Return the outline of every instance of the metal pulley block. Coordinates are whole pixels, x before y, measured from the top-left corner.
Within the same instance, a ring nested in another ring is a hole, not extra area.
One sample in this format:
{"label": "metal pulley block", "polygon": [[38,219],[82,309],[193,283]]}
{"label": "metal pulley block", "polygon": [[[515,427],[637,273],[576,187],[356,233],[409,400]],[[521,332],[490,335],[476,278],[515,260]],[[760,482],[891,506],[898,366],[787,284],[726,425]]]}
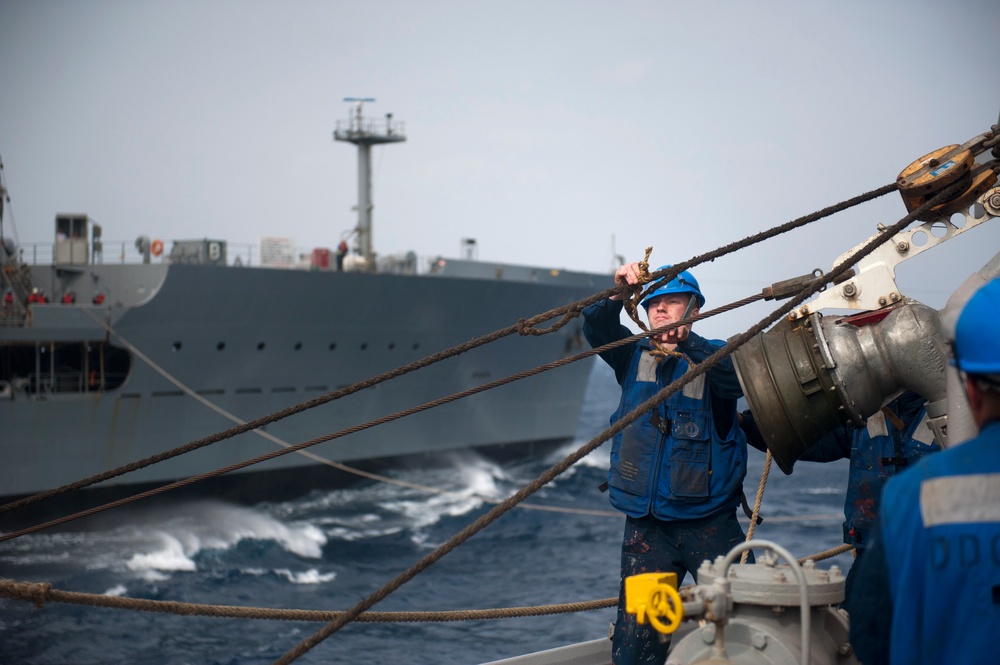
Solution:
{"label": "metal pulley block", "polygon": [[919,221],[933,221],[954,213],[969,205],[991,187],[997,179],[991,168],[975,167],[974,157],[985,150],[984,144],[992,137],[992,133],[984,133],[962,145],[949,145],[923,156],[906,167],[898,176],[896,182],[907,211],[913,212],[929,201],[946,187],[961,183],[960,191],[946,201],[934,207],[919,217]]}
{"label": "metal pulley block", "polygon": [[[954,187],[959,191],[918,218],[923,222],[919,227],[898,233],[859,261],[853,274],[845,274],[843,279],[788,315],[790,321],[804,318],[826,307],[844,308],[859,311],[880,309],[901,302],[903,297],[895,282],[895,269],[898,264],[1000,215],[1000,188],[989,189],[998,180],[990,164],[974,164],[975,157],[995,146],[1000,146],[1000,134],[995,130],[977,136],[961,146],[947,146],[926,155],[903,170],[896,182],[908,210],[912,212],[946,188]],[[837,258],[832,265],[840,266],[860,249],[882,235],[881,231]],[[960,211],[965,218],[954,224],[950,217]]]}
{"label": "metal pulley block", "polygon": [[[934,206],[916,218],[921,221],[933,221],[942,219],[962,210],[970,205],[997,182],[997,177],[991,168],[983,167],[974,170],[959,180],[957,184],[961,186],[961,191],[946,201]],[[911,198],[903,197],[908,212],[912,212],[930,200],[937,192],[925,197]]]}
{"label": "metal pulley block", "polygon": [[900,192],[906,198],[925,197],[956,181],[970,171],[974,162],[974,156],[971,149],[965,145],[954,144],[940,148],[925,155],[904,168],[897,178],[896,182]]}

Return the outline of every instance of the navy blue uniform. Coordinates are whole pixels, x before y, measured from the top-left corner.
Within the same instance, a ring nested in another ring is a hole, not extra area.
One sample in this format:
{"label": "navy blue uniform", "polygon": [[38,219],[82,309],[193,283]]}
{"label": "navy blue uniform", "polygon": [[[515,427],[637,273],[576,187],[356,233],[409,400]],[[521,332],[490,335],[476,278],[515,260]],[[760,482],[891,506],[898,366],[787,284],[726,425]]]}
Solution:
{"label": "navy blue uniform", "polygon": [[852,598],[851,641],[860,660],[866,664],[977,663],[997,662],[996,636],[1000,633],[1000,420],[986,424],[977,438],[924,459],[906,473],[886,483],[876,537],[860,569]]}
{"label": "navy blue uniform", "polygon": [[[830,431],[799,458],[804,461],[827,462],[845,458],[851,459],[844,509],[844,542],[855,547],[857,558],[848,573],[845,592],[850,598],[860,560],[869,543],[872,529],[878,515],[882,489],[888,479],[905,470],[927,455],[940,450],[927,423],[924,397],[912,392],[906,392],[887,404],[886,408],[899,419],[896,424],[881,411],[870,417],[865,427],[842,426]],[[743,424],[750,445],[761,450],[766,450],[764,443],[756,429],[751,414],[743,412]]]}
{"label": "navy blue uniform", "polygon": [[[746,471],[746,438],[736,419],[736,402],[742,393],[731,359],[726,358],[613,437],[608,483],[612,505],[627,515],[622,552],[622,578],[645,572],[676,572],[680,583],[688,571],[693,574],[702,561],[723,555],[746,538],[735,516]],[[669,356],[659,360],[651,355],[650,340],[643,340],[600,354],[614,370],[622,391],[621,403],[611,418],[612,424],[685,373],[689,366],[685,360]],[[614,663],[663,663],[670,641],[661,641],[650,625],[638,626],[634,617],[625,613],[623,583],[613,641]],[[620,321],[623,302],[606,300],[584,309],[584,334],[593,348],[633,335]],[[676,349],[695,363],[703,361],[725,343],[691,334]]]}

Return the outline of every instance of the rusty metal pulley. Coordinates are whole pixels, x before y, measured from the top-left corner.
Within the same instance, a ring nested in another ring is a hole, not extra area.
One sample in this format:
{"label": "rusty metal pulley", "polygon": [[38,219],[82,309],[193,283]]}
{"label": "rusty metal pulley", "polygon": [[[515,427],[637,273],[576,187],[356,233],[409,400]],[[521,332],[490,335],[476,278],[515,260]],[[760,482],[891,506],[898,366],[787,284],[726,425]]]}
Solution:
{"label": "rusty metal pulley", "polygon": [[925,197],[951,184],[970,172],[975,160],[971,148],[955,144],[940,148],[923,156],[906,167],[899,175],[896,180],[899,190],[905,198]]}
{"label": "rusty metal pulley", "polygon": [[965,144],[945,146],[923,156],[906,167],[898,176],[896,182],[907,211],[912,213],[926,203],[945,188],[954,184],[961,184],[960,191],[946,201],[935,206],[919,217],[919,221],[933,221],[957,212],[970,205],[997,181],[996,174],[989,168],[974,165],[975,156],[984,151],[986,142],[993,137],[991,132],[977,136]]}

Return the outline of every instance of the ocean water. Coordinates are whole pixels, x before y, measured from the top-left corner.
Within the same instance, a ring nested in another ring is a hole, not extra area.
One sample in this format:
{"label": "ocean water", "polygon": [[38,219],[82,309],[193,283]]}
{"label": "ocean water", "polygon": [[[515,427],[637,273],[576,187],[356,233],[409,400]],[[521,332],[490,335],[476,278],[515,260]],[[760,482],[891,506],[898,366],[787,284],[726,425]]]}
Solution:
{"label": "ocean water", "polygon": [[[592,377],[574,445],[547,458],[496,464],[471,453],[449,455],[422,469],[395,469],[393,478],[449,491],[443,495],[391,484],[366,482],[346,489],[314,491],[292,501],[242,506],[216,500],[180,501],[165,499],[120,509],[57,532],[34,534],[0,544],[0,577],[51,584],[61,590],[183,602],[288,609],[343,610],[355,605],[492,507],[483,497],[502,499],[519,488],[604,428],[617,402],[618,388],[609,369],[598,363]],[[597,488],[607,475],[607,444],[530,499],[531,504],[582,512],[514,509],[373,608],[378,611],[433,611],[526,606],[608,598],[617,594],[622,517],[615,515]],[[323,626],[319,623],[189,617],[50,603],[39,609],[20,601],[0,600],[0,662],[21,664],[260,664],[273,662]],[[593,612],[489,621],[434,623],[351,623],[297,660],[305,664],[366,662],[469,665],[606,636],[614,609]],[[799,463],[790,477],[773,467],[765,491],[757,537],[778,542],[800,557],[839,545],[847,467],[843,461],[829,464]],[[745,490],[752,505],[764,458],[753,449]],[[848,554],[821,563],[850,566]]]}

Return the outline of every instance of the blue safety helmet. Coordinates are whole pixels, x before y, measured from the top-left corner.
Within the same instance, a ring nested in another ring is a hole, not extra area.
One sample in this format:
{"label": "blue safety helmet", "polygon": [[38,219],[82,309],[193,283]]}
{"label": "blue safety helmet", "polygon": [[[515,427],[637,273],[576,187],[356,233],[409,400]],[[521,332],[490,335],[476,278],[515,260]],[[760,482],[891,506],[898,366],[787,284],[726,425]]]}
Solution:
{"label": "blue safety helmet", "polygon": [[967,302],[957,321],[954,342],[955,364],[961,371],[973,374],[1000,374],[1000,278],[994,278],[978,290]]}
{"label": "blue safety helmet", "polygon": [[[641,303],[648,311],[648,302],[652,299],[665,294],[685,293],[694,295],[697,299],[697,305],[700,309],[705,303],[705,298],[701,292],[698,282],[689,271],[681,271],[674,279],[658,288],[644,297]],[[656,272],[672,267],[672,264],[666,264],[658,268]]]}

